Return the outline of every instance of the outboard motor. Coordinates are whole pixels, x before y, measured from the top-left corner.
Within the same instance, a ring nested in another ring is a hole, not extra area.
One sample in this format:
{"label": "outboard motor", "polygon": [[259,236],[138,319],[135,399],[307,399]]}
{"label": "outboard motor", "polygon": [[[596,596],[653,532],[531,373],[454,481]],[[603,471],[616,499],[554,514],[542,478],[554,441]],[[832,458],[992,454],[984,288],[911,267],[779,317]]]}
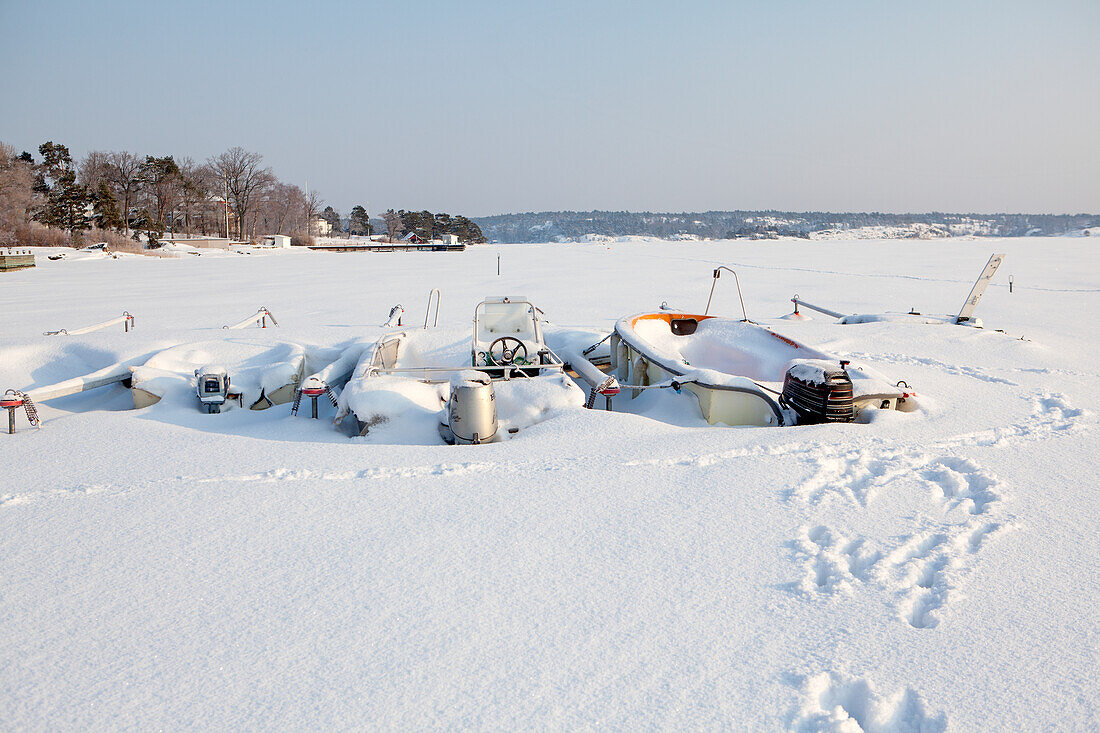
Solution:
{"label": "outboard motor", "polygon": [[852,380],[844,368],[848,363],[843,361],[838,369],[829,362],[817,360],[799,360],[786,373],[780,403],[796,411],[798,424],[844,423],[854,422],[855,417]]}
{"label": "outboard motor", "polygon": [[196,381],[196,393],[201,404],[206,406],[207,412],[213,414],[220,413],[221,407],[226,401],[229,391],[230,379],[225,369],[218,366],[207,366],[195,371]]}
{"label": "outboard motor", "polygon": [[451,444],[480,444],[496,440],[498,428],[495,392],[491,379],[486,373],[469,370],[455,374],[451,379],[451,390],[446,412],[446,425],[440,425],[440,431],[445,441]]}

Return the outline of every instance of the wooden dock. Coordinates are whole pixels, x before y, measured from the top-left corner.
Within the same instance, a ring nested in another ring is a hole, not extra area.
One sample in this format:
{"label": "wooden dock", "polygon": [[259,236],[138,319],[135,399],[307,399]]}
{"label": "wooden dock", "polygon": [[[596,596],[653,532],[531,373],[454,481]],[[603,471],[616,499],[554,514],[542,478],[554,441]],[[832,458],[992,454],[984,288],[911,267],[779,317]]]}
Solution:
{"label": "wooden dock", "polygon": [[463,251],[467,248],[465,244],[446,244],[438,242],[422,243],[383,243],[375,242],[370,244],[336,244],[310,245],[309,249],[318,251],[341,252],[386,252],[409,251],[433,252],[448,251]]}
{"label": "wooden dock", "polygon": [[0,250],[0,272],[12,271],[35,267],[35,259],[30,250],[5,248]]}

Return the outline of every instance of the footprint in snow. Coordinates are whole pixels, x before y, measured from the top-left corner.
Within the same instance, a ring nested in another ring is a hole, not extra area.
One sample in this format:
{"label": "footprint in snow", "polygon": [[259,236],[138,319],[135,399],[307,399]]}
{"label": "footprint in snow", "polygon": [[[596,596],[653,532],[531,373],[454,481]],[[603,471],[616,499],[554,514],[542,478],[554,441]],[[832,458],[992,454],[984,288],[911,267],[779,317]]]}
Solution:
{"label": "footprint in snow", "polygon": [[881,733],[907,731],[922,733],[941,733],[947,729],[947,717],[944,712],[932,713],[918,693],[909,686],[890,695],[879,694],[867,678],[855,678],[839,673],[825,672],[802,679],[799,702],[791,714],[788,729],[797,733]]}

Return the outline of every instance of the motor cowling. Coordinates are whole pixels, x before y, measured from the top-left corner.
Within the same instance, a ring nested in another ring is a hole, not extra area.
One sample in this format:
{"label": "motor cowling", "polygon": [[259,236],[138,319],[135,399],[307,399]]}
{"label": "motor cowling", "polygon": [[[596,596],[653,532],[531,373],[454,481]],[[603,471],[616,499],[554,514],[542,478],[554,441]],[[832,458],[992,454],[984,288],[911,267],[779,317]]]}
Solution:
{"label": "motor cowling", "polygon": [[477,444],[489,442],[495,439],[498,431],[497,409],[493,384],[489,375],[476,371],[465,371],[453,376],[450,386],[450,396],[447,407],[447,425],[455,444]]}
{"label": "motor cowling", "polygon": [[784,380],[781,403],[795,411],[798,424],[852,423],[855,419],[852,381],[843,366],[834,366],[832,362],[813,360],[796,361],[787,371]]}

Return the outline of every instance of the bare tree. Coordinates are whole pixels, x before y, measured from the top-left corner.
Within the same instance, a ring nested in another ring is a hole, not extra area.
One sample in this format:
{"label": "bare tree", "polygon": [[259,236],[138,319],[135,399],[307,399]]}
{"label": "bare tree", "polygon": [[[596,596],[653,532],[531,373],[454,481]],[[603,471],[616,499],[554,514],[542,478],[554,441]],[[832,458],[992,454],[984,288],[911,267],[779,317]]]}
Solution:
{"label": "bare tree", "polygon": [[179,199],[185,232],[191,234],[197,226],[203,235],[207,234],[209,224],[213,230],[217,228],[217,215],[220,211],[214,208],[214,194],[216,189],[215,174],[208,164],[199,164],[190,158],[182,158],[178,164],[180,175]]}
{"label": "bare tree", "polygon": [[301,190],[296,186],[280,182],[276,182],[270,189],[260,209],[263,226],[266,232],[283,234],[293,232],[298,215],[305,203],[305,197]]}
{"label": "bare tree", "polygon": [[108,160],[111,182],[122,205],[122,213],[126,234],[130,233],[129,225],[131,210],[141,185],[141,168],[142,160],[132,153],[126,152],[113,152],[108,155]]}
{"label": "bare tree", "polygon": [[0,242],[11,242],[14,237],[14,230],[29,221],[29,214],[34,202],[34,174],[30,164],[16,157],[15,150],[10,146],[0,142]]}
{"label": "bare tree", "polygon": [[243,238],[250,222],[254,232],[255,222],[247,220],[265,191],[276,180],[270,169],[262,166],[262,154],[246,151],[238,145],[209,160],[210,164],[218,176],[222,178],[228,193],[229,203],[236,218],[238,240]]}
{"label": "bare tree", "polygon": [[111,176],[110,154],[105,151],[89,151],[81,161],[78,167],[78,181],[90,191],[94,191],[98,188],[100,181],[106,179],[110,184]]}
{"label": "bare tree", "polygon": [[318,191],[314,190],[305,195],[302,211],[304,218],[303,224],[298,230],[311,235],[313,222],[321,210],[324,201]]}

